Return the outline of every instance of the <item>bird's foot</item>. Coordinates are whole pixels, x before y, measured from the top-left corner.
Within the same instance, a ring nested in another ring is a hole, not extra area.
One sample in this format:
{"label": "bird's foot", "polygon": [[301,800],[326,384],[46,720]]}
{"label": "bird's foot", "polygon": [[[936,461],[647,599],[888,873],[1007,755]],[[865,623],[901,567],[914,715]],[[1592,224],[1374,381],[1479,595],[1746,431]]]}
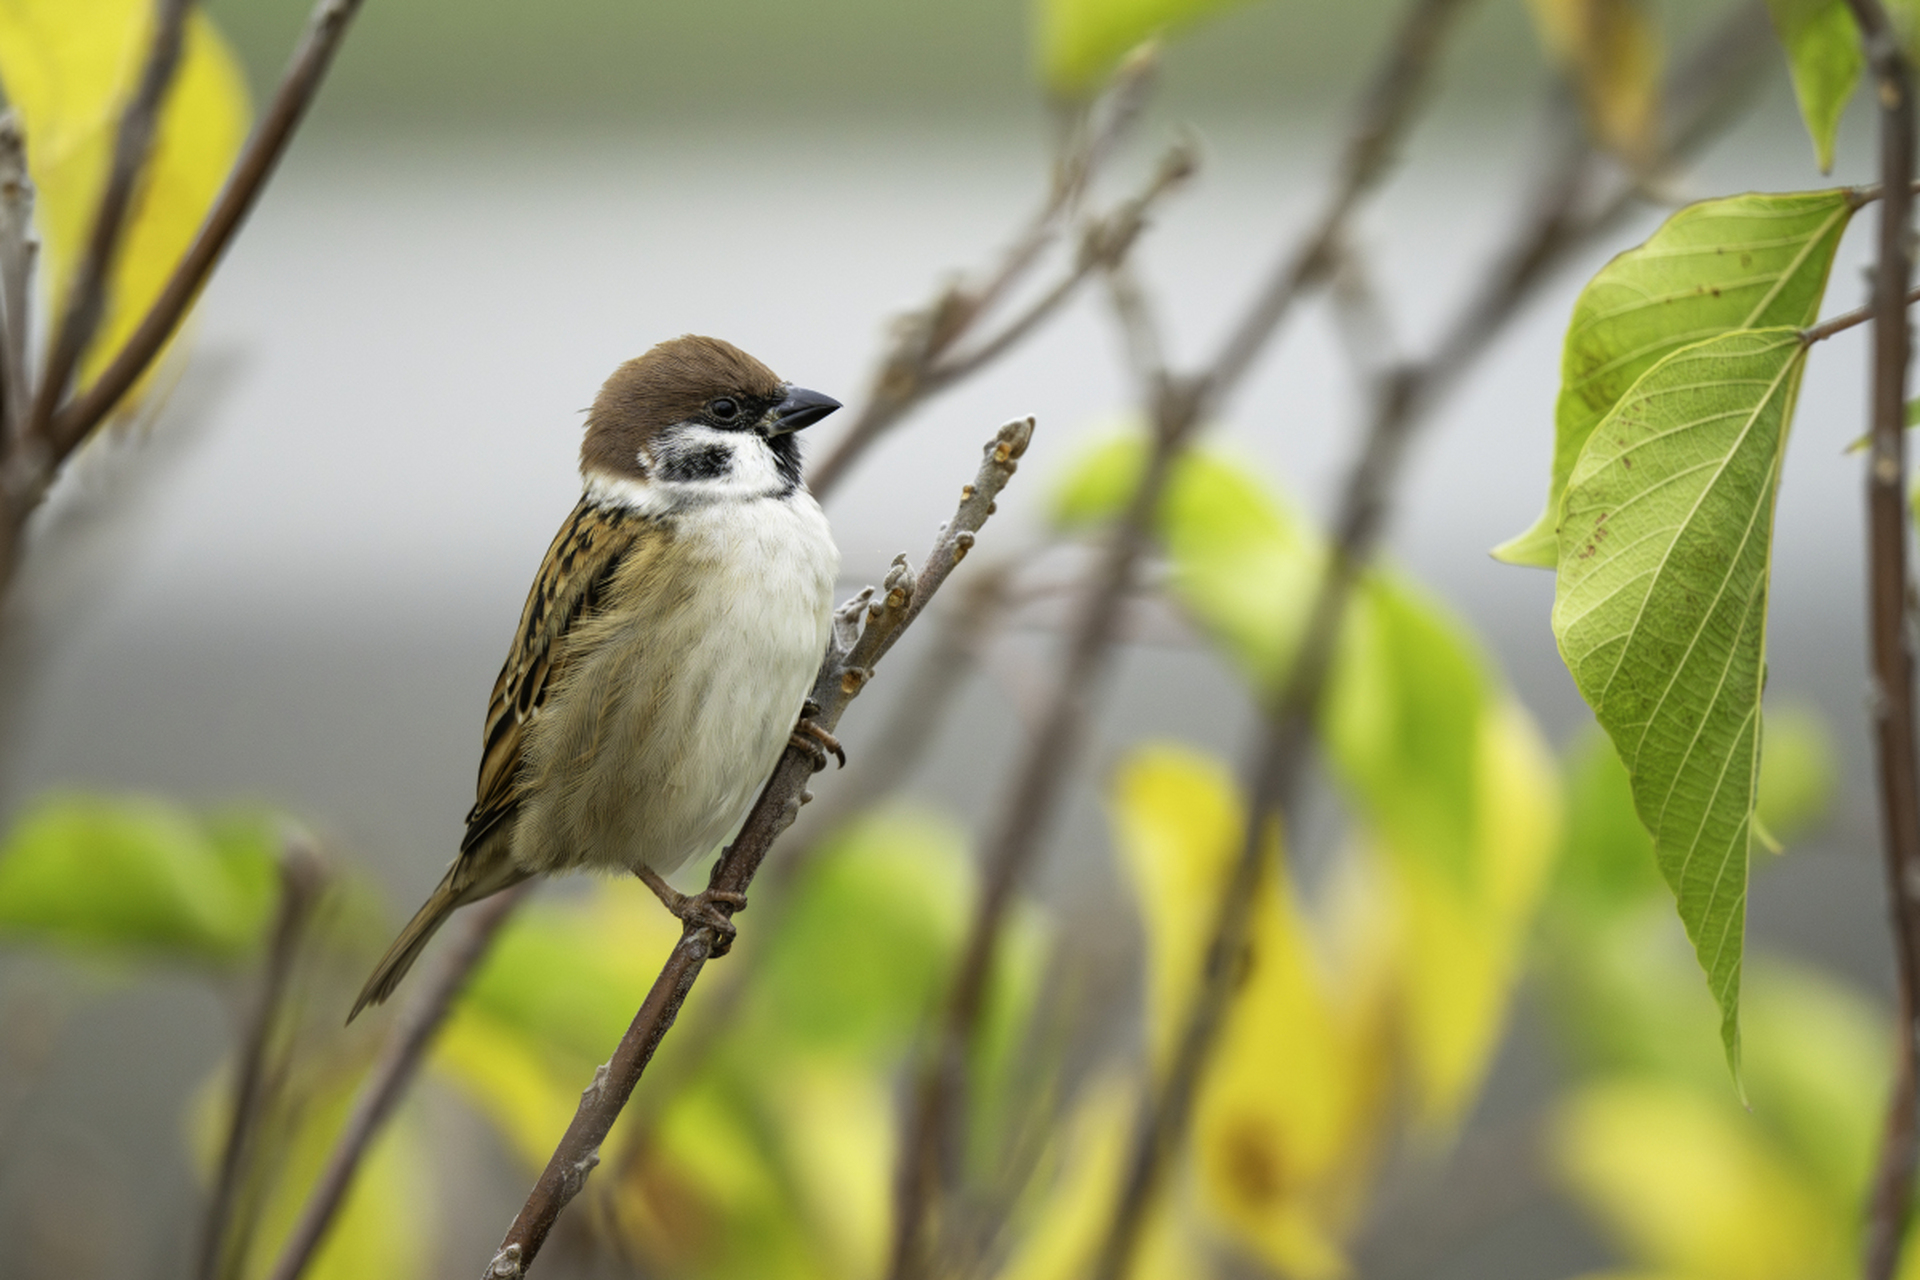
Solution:
{"label": "bird's foot", "polygon": [[738,933],[730,915],[745,910],[747,903],[746,895],[731,891],[710,889],[694,895],[683,894],[673,889],[654,871],[644,867],[636,870],[635,875],[653,891],[663,904],[675,917],[713,930],[716,940],[712,956],[726,955]]}
{"label": "bird's foot", "polygon": [[804,705],[800,718],[790,736],[790,744],[807,753],[813,759],[813,771],[817,773],[825,768],[828,755],[834,756],[842,769],[848,761],[844,749],[838,740],[813,719],[822,709],[810,699]]}

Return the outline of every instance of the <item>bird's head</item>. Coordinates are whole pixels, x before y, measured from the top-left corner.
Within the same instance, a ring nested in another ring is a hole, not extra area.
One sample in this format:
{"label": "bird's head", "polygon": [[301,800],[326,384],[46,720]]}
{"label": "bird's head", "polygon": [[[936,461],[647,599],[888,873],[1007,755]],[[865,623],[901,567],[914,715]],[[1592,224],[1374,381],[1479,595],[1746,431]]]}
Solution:
{"label": "bird's head", "polygon": [[621,365],[603,386],[589,412],[580,466],[589,485],[622,504],[660,513],[711,502],[785,496],[800,485],[800,456],[793,434],[841,407],[837,400],[781,380],[764,364],[728,342],[690,334],[664,343]]}

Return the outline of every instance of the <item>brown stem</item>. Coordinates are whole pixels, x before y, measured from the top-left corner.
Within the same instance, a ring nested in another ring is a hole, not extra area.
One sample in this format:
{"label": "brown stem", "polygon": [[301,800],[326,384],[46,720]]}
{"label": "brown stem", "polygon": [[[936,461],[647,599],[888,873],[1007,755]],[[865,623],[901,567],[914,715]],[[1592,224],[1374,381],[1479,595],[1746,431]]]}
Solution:
{"label": "brown stem", "polygon": [[[1874,319],[1876,315],[1876,304],[1870,304],[1841,314],[1801,331],[1801,340],[1809,344],[1826,339]],[[1904,304],[1910,306],[1920,301],[1920,287],[1907,290]]]}
{"label": "brown stem", "polygon": [[[564,1207],[579,1191],[599,1159],[599,1149],[719,941],[713,927],[692,917],[611,1059],[596,1071],[568,1128],[484,1274],[492,1280],[516,1280],[525,1275]],[[835,615],[834,638],[810,696],[819,709],[812,719],[831,732],[878,662],[918,616],[971,546],[1032,437],[1031,418],[1007,424],[987,446],[985,458],[972,484],[964,486],[956,515],[942,530],[924,568],[915,576],[899,557],[879,593],[870,588]],[[773,841],[797,816],[813,771],[813,757],[799,748],[786,750],[739,833],[715,865],[708,890],[744,895]]]}
{"label": "brown stem", "polygon": [[362,0],[318,0],[300,43],[268,107],[196,237],[137,328],[99,377],[54,417],[51,434],[55,463],[69,455],[112,410],[139,378],[177,328],[237,230],[248,215],[313,100]]}
{"label": "brown stem", "polygon": [[281,894],[257,1003],[250,1017],[236,1075],[232,1108],[222,1159],[202,1231],[197,1275],[203,1280],[216,1280],[227,1253],[228,1229],[241,1180],[264,1110],[267,1055],[285,1001],[296,955],[324,885],[324,871],[316,854],[302,839],[288,841],[280,862]]}
{"label": "brown stem", "polygon": [[0,447],[10,452],[18,446],[33,399],[28,357],[31,324],[31,285],[38,245],[32,235],[34,190],[26,161],[25,142],[16,114],[10,111],[0,118],[0,322],[0,440]]}
{"label": "brown stem", "polygon": [[1916,129],[1912,76],[1897,34],[1879,0],[1847,0],[1862,33],[1880,110],[1882,196],[1872,302],[1871,448],[1867,474],[1869,550],[1870,651],[1875,691],[1872,705],[1890,912],[1892,916],[1904,1043],[1896,1057],[1896,1077],[1871,1194],[1864,1271],[1868,1280],[1890,1280],[1897,1270],[1911,1202],[1915,1165],[1915,1066],[1920,990],[1920,755],[1916,751],[1912,657],[1906,631],[1905,401],[1910,340],[1906,297],[1912,278],[1911,245]]}
{"label": "brown stem", "polygon": [[194,0],[156,0],[153,33],[138,83],[121,116],[107,178],[96,208],[88,243],[70,282],[63,316],[51,344],[24,434],[31,441],[47,436],[56,405],[64,395],[85,348],[97,330],[105,304],[108,277],[113,267],[138,180],[148,160],[161,106],[178,67],[185,21]]}
{"label": "brown stem", "polygon": [[1384,172],[1427,84],[1441,36],[1468,0],[1413,0],[1389,54],[1362,103],[1334,190],[1306,239],[1290,253],[1233,330],[1213,366],[1195,379],[1174,379],[1156,366],[1164,344],[1142,330],[1152,320],[1129,274],[1110,271],[1108,276],[1132,355],[1157,363],[1137,372],[1149,391],[1155,428],[1144,474],[1110,534],[1074,626],[1058,680],[1033,736],[1015,766],[1009,797],[987,848],[985,883],[945,1008],[915,1096],[898,1174],[895,1235],[889,1275],[895,1280],[913,1280],[929,1271],[935,1252],[931,1219],[964,1102],[966,1054],[983,1009],[993,958],[1013,894],[1040,850],[1080,753],[1094,697],[1109,670],[1114,633],[1168,479],[1196,424],[1235,388],[1298,297],[1320,279],[1352,213]]}
{"label": "brown stem", "polygon": [[270,1273],[271,1280],[297,1280],[322,1244],[366,1154],[424,1060],[427,1048],[496,934],[532,887],[524,884],[494,895],[468,910],[463,931],[441,957],[429,980],[422,983],[393,1025],[370,1072],[360,1088],[352,1110]]}

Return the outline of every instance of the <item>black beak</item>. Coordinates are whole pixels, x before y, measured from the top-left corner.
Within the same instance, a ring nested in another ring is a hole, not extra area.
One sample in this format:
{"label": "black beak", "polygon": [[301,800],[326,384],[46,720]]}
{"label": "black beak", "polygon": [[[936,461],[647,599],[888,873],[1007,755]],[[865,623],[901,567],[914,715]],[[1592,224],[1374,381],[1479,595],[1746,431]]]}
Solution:
{"label": "black beak", "polygon": [[769,436],[789,433],[812,425],[841,407],[841,402],[817,392],[788,384],[784,398],[770,410],[764,421],[763,432]]}

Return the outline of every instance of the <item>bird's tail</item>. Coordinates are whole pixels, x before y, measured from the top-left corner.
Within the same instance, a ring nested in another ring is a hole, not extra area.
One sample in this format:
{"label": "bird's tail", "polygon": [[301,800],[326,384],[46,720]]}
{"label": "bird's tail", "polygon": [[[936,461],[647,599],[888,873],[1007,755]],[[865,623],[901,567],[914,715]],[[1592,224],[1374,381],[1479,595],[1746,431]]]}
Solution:
{"label": "bird's tail", "polygon": [[437,887],[404,928],[376,966],[346,1018],[349,1025],[365,1007],[386,1001],[444,922],[459,907],[497,893],[527,878],[507,857],[499,856],[485,860],[493,865],[477,865],[481,860],[472,853],[456,858]]}

